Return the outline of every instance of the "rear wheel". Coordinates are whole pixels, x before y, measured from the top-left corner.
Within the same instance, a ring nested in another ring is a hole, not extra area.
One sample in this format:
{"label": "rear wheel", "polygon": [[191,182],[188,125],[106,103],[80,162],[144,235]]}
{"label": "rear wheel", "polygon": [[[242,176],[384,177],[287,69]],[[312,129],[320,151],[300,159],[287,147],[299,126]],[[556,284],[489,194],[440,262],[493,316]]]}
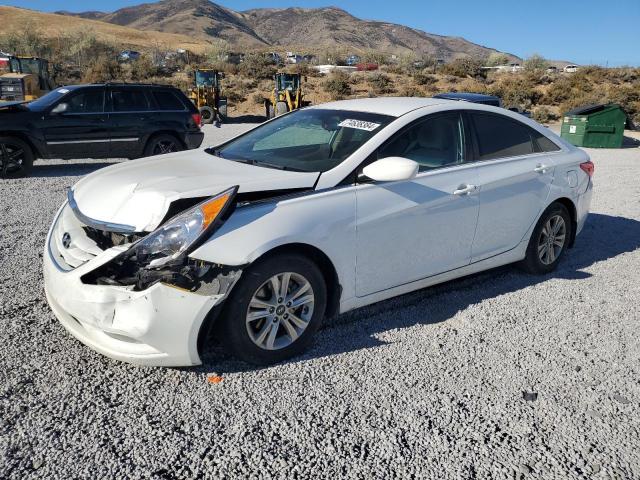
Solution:
{"label": "rear wheel", "polygon": [[161,134],[151,138],[145,148],[144,155],[146,157],[181,151],[185,149],[178,139],[172,135],[166,134]]}
{"label": "rear wheel", "polygon": [[284,114],[288,112],[288,108],[287,103],[283,102],[278,102],[276,106],[276,116],[279,116]]}
{"label": "rear wheel", "polygon": [[245,271],[240,281],[226,301],[221,320],[221,342],[237,357],[248,362],[261,365],[276,363],[291,357],[303,351],[308,345],[313,335],[320,325],[325,313],[327,297],[324,277],[316,264],[304,256],[283,254],[271,257],[252,266]]}
{"label": "rear wheel", "polygon": [[531,236],[527,250],[526,256],[522,263],[523,268],[530,273],[539,274],[544,274],[555,270],[561,258],[568,246],[572,231],[572,225],[570,216],[566,208],[561,203],[553,203],[543,214],[537,224]]}
{"label": "rear wheel", "polygon": [[204,106],[200,108],[200,112],[203,124],[210,124],[214,122],[215,118],[215,113],[213,109],[212,108],[207,106]]}
{"label": "rear wheel", "polygon": [[28,176],[32,170],[34,158],[33,152],[29,145],[21,139],[14,137],[0,137],[0,178],[18,178]]}

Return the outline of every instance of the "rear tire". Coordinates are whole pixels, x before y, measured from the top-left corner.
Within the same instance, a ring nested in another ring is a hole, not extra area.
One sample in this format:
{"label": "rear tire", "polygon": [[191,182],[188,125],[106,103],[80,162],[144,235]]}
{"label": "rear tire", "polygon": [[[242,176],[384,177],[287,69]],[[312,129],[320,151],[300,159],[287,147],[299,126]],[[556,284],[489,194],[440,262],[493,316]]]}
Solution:
{"label": "rear tire", "polygon": [[34,156],[32,149],[26,142],[16,137],[0,136],[0,178],[8,179],[25,177],[30,174],[33,166]]}
{"label": "rear tire", "polygon": [[[304,256],[295,254],[279,254],[258,262],[247,269],[225,303],[220,322],[219,335],[221,343],[237,358],[256,365],[267,365],[283,361],[302,352],[309,344],[324,317],[327,303],[327,290],[322,272],[314,262]],[[283,290],[275,292],[273,277],[276,284]]]}
{"label": "rear tire", "polygon": [[521,263],[522,268],[526,271],[533,274],[547,274],[556,269],[570,242],[572,231],[571,217],[565,206],[557,202],[550,205],[541,216],[532,233],[527,249],[525,258]]}
{"label": "rear tire", "polygon": [[176,152],[184,150],[184,146],[182,144],[175,136],[168,134],[161,134],[153,137],[148,141],[144,151],[144,156],[146,157]]}
{"label": "rear tire", "polygon": [[286,103],[284,102],[278,102],[276,106],[276,116],[279,116],[284,114],[288,112],[288,107]]}
{"label": "rear tire", "polygon": [[214,110],[210,107],[206,106],[204,106],[200,108],[200,112],[203,124],[211,124],[214,122],[215,118],[215,114]]}

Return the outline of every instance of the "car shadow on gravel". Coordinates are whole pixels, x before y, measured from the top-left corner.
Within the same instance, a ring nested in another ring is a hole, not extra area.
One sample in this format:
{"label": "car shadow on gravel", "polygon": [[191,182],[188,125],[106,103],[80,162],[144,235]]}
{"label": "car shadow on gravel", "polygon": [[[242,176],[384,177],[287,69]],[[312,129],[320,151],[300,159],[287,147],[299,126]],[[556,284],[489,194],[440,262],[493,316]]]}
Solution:
{"label": "car shadow on gravel", "polygon": [[29,177],[41,177],[45,178],[60,177],[84,176],[97,170],[114,164],[120,161],[113,161],[111,162],[75,163],[66,163],[62,162],[58,163],[45,163],[35,164]]}
{"label": "car shadow on gravel", "polygon": [[[513,265],[502,267],[413,292],[349,312],[327,320],[321,331],[316,334],[316,340],[308,352],[285,363],[293,363],[382,346],[388,343],[378,337],[389,331],[420,325],[434,324],[447,321],[461,311],[488,298],[493,298],[526,288],[553,278],[579,281],[592,275],[584,270],[597,263],[640,248],[640,221],[627,218],[600,214],[591,214],[575,245],[564,258],[556,271],[548,275],[536,276],[525,273]],[[199,373],[213,371],[226,373],[258,370],[262,369],[233,359],[220,346],[215,344],[203,354],[203,365],[191,370]]]}

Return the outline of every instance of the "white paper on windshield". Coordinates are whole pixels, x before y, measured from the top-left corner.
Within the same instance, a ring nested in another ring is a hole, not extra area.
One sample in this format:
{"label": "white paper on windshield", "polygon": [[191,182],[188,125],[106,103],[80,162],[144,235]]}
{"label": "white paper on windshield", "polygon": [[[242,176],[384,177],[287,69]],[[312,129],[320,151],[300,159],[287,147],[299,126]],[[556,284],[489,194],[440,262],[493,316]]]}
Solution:
{"label": "white paper on windshield", "polygon": [[61,88],[57,90],[57,93],[64,94],[68,93],[69,91],[70,90],[63,88]]}
{"label": "white paper on windshield", "polygon": [[359,120],[353,119],[346,119],[337,125],[340,127],[352,128],[356,129],[368,131],[373,131],[381,125],[378,123],[376,123]]}

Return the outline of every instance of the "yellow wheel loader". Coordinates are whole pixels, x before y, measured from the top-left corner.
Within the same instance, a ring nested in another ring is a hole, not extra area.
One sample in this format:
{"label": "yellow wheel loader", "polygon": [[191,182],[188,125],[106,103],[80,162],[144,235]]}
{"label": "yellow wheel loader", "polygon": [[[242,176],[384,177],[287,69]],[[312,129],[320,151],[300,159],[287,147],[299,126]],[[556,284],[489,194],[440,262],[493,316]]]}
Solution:
{"label": "yellow wheel loader", "polygon": [[302,75],[298,73],[277,73],[274,78],[275,82],[275,87],[270,98],[265,99],[265,109],[266,117],[270,119],[283,114],[309,105],[310,102],[303,101],[302,79]]}
{"label": "yellow wheel loader", "polygon": [[37,99],[50,91],[54,88],[54,84],[49,72],[49,64],[47,60],[34,57],[11,56],[2,64],[6,65],[3,69],[4,73],[0,76],[0,101],[29,101]]}
{"label": "yellow wheel loader", "polygon": [[188,93],[190,99],[200,111],[203,123],[210,124],[216,121],[220,122],[227,117],[227,99],[221,96],[221,81],[224,77],[224,73],[211,69],[200,68],[194,71],[194,82]]}

